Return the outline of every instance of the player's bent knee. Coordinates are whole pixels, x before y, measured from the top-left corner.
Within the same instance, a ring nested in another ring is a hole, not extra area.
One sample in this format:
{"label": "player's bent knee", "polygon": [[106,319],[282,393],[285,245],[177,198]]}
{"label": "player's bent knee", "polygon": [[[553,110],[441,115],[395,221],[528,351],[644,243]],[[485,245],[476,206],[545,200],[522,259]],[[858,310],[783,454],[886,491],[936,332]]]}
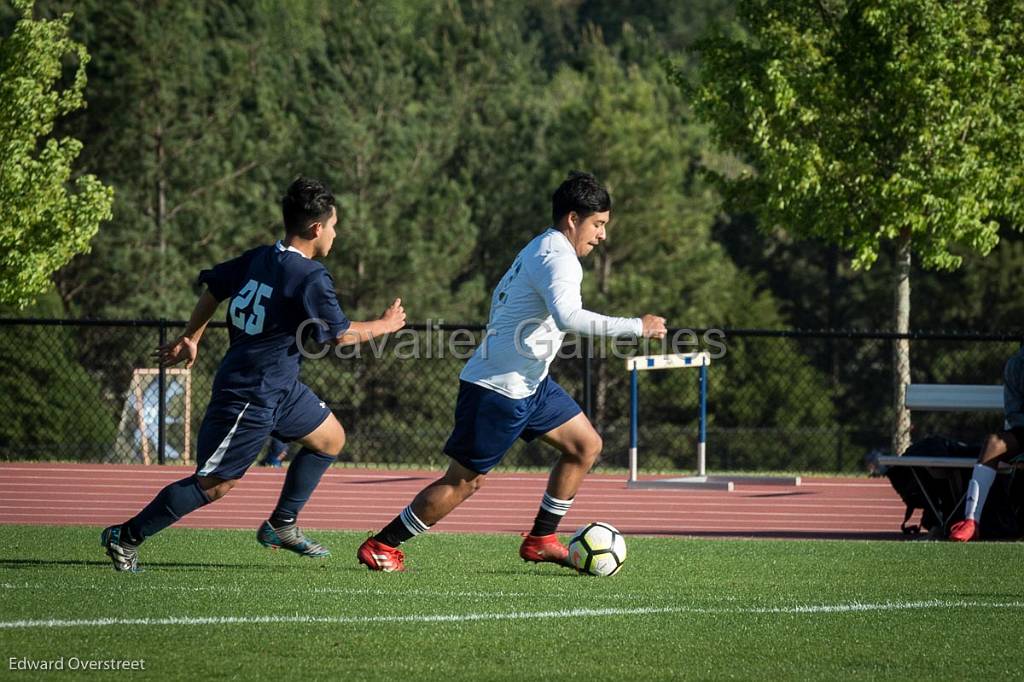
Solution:
{"label": "player's bent knee", "polygon": [[582,464],[588,465],[592,465],[600,455],[603,449],[603,440],[598,434],[594,433],[592,437],[585,439],[569,452],[567,454]]}
{"label": "player's bent knee", "polygon": [[463,500],[467,499],[477,492],[481,488],[486,477],[485,475],[479,475],[469,478],[461,478],[450,479],[445,482],[456,489],[457,493]]}
{"label": "player's bent knee", "polygon": [[344,429],[339,422],[337,432],[334,437],[331,450],[325,453],[329,456],[337,458],[342,452],[346,444],[346,434]]}
{"label": "player's bent knee", "polygon": [[213,502],[225,496],[238,483],[238,479],[223,479],[207,476],[197,476],[197,480],[211,502]]}

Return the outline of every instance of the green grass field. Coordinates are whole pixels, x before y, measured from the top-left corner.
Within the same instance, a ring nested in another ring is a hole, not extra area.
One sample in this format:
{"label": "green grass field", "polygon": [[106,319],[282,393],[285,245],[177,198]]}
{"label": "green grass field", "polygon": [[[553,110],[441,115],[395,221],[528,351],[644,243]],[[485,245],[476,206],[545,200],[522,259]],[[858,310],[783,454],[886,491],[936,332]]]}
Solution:
{"label": "green grass field", "polygon": [[[227,678],[252,679],[528,680],[539,679],[634,680],[697,678],[1021,679],[1024,671],[1024,589],[1020,577],[1024,548],[1019,544],[902,542],[762,541],[629,538],[629,559],[620,575],[603,579],[576,575],[554,566],[525,564],[516,555],[518,536],[434,534],[408,543],[407,574],[371,574],[353,560],[361,534],[330,532],[310,534],[333,549],[335,557],[318,562],[260,548],[251,532],[169,529],[143,547],[144,574],[116,574],[108,565],[94,528],[0,526],[0,679],[40,679],[46,674],[10,670],[12,660],[145,659],[145,671],[113,673],[162,679]],[[65,670],[51,673],[53,680],[99,675]]]}

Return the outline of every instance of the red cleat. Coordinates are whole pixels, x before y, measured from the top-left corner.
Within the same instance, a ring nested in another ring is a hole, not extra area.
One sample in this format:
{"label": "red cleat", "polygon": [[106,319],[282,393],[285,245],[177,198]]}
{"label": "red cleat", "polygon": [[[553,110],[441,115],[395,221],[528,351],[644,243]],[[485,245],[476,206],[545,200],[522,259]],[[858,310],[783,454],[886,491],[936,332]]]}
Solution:
{"label": "red cleat", "polygon": [[954,523],[949,534],[949,541],[966,542],[977,539],[979,534],[977,525],[974,520],[967,519]]}
{"label": "red cleat", "polygon": [[402,551],[378,541],[370,537],[358,548],[357,557],[359,562],[367,566],[370,570],[388,572],[401,572],[405,570],[404,563],[404,555]]}
{"label": "red cleat", "polygon": [[543,536],[525,535],[519,551],[520,556],[523,560],[536,563],[543,562],[550,562],[568,566],[568,548],[559,541],[555,533]]}

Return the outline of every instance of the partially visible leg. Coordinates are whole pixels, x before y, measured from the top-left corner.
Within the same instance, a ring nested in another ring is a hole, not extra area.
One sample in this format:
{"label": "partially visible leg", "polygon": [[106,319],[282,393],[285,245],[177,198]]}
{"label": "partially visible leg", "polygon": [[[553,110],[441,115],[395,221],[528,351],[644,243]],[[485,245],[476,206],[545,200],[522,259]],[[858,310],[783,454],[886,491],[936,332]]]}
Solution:
{"label": "partially visible leg", "polygon": [[409,505],[387,526],[375,536],[377,540],[392,547],[397,547],[403,542],[429,529],[475,493],[482,485],[487,475],[473,471],[452,459],[446,474],[420,491]]}
{"label": "partially visible leg", "polygon": [[125,523],[106,528],[101,535],[101,542],[114,564],[116,571],[138,572],[138,546],[149,537],[168,527],[187,514],[220,498],[230,490],[236,482],[193,475],[165,486],[146,507]]}
{"label": "partially visible leg", "polygon": [[271,518],[271,522],[278,526],[295,522],[299,513],[309,499],[324,474],[344,448],[345,442],[345,433],[343,427],[333,414],[329,415],[311,434],[297,440],[304,446],[296,455],[288,468],[280,497]]}
{"label": "partially visible leg", "polygon": [[263,460],[259,463],[263,466],[278,468],[282,467],[284,461],[288,451],[288,444],[272,436],[268,439],[267,450]]}
{"label": "partially visible leg", "polygon": [[404,571],[404,553],[396,548],[409,539],[425,532],[476,492],[483,483],[487,475],[471,470],[453,459],[444,475],[421,490],[409,505],[377,534],[363,543],[357,553],[358,560],[372,570],[387,571]]}
{"label": "partially visible leg", "polygon": [[304,536],[297,526],[298,515],[310,498],[324,474],[344,448],[345,440],[344,430],[333,414],[328,413],[327,418],[312,432],[298,439],[303,446],[289,466],[278,502],[270,517],[260,528],[257,535],[258,541],[265,546],[275,548],[284,548],[304,556],[318,558],[329,556],[329,550]]}
{"label": "partially visible leg", "polygon": [[555,532],[558,524],[569,508],[585,476],[590,470],[602,451],[603,441],[586,416],[581,413],[543,436],[542,440],[558,449],[561,455],[551,471],[541,508],[531,534],[540,535]]}
{"label": "partially visible leg", "polygon": [[171,525],[187,514],[222,497],[233,488],[239,478],[255,457],[265,437],[263,420],[266,416],[249,404],[226,403],[209,405],[199,432],[197,473],[165,486],[136,516],[122,524],[109,527],[101,533],[101,542],[118,571],[137,571],[138,546],[148,538]]}
{"label": "partially visible leg", "polygon": [[952,526],[949,537],[952,541],[970,541],[978,536],[978,522],[982,514],[987,497],[995,480],[999,462],[1011,459],[1020,453],[1020,444],[1017,437],[1013,431],[1004,431],[989,436],[979,457],[979,462],[975,466],[967,490],[965,502],[965,519]]}

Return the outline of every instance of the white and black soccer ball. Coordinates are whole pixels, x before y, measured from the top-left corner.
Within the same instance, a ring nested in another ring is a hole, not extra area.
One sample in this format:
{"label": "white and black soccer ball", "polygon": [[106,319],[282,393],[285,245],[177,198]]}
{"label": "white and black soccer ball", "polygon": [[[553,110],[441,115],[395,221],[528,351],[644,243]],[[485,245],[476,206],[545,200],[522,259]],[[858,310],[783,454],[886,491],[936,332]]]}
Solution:
{"label": "white and black soccer ball", "polygon": [[615,527],[603,522],[593,522],[585,525],[575,532],[568,545],[570,563],[579,571],[597,576],[614,576],[621,568],[626,558],[626,544],[623,536]]}

